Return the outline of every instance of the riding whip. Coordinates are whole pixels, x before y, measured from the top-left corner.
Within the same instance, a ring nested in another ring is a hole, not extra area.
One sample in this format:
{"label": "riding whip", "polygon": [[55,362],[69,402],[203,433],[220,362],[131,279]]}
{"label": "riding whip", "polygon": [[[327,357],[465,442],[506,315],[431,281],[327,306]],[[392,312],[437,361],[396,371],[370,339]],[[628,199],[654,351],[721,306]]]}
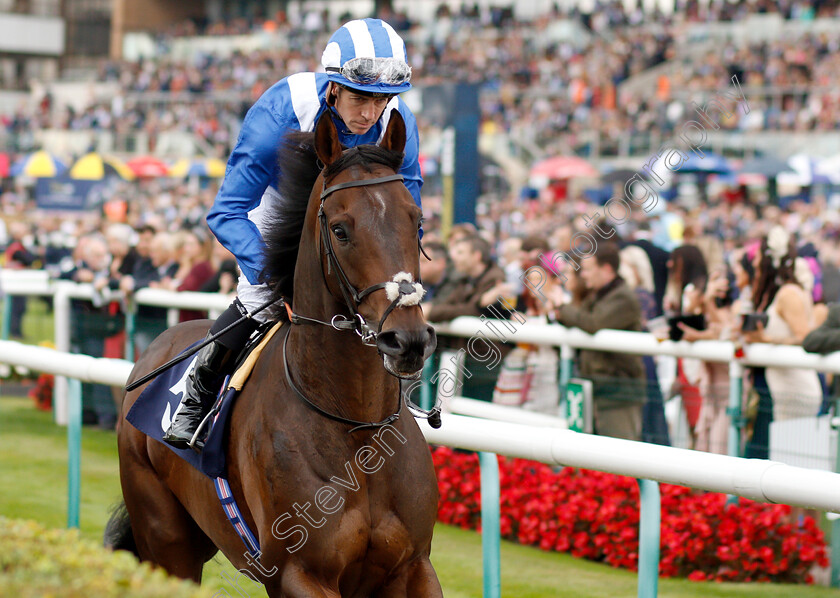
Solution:
{"label": "riding whip", "polygon": [[271,305],[284,299],[272,299],[257,307],[254,311],[246,313],[226,327],[220,331],[205,339],[202,342],[174,358],[137,380],[126,386],[126,391],[131,391],[137,388],[146,382],[156,377],[163,372],[186,359],[194,355],[203,348],[228,332],[246,320],[251,318]]}

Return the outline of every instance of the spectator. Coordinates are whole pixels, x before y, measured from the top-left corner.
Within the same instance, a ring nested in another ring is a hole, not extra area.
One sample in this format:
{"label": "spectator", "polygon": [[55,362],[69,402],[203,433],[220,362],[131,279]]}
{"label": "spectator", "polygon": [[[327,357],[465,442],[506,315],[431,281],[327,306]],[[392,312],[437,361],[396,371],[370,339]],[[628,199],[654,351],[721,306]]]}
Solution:
{"label": "spectator", "polygon": [[[811,297],[812,273],[802,259],[797,257],[794,238],[779,226],[774,226],[763,239],[752,261],[755,272],[752,295],[755,309],[767,315],[766,326],[758,322],[755,330],[744,332],[744,341],[749,342],[801,345],[806,336],[813,328],[813,305]],[[752,436],[748,449],[750,457],[765,458],[769,457],[769,422],[817,415],[822,401],[822,388],[815,371],[791,368],[766,368],[762,373],[759,368],[755,370],[754,384],[760,398]]]}
{"label": "spectator", "polygon": [[[29,225],[23,221],[14,221],[9,224],[9,233],[10,241],[5,252],[5,267],[9,269],[18,270],[29,268],[38,260],[38,256],[31,252],[23,243],[29,233]],[[20,295],[12,295],[10,299],[11,307],[10,337],[19,339],[23,337],[22,325],[27,303],[27,297]]]}
{"label": "spectator", "polygon": [[[72,318],[71,343],[74,352],[95,357],[104,357],[105,338],[115,335],[122,330],[124,320],[121,315],[111,313],[109,305],[89,300],[73,299],[71,303]],[[61,277],[75,282],[95,284],[108,280],[110,257],[105,239],[100,234],[91,234],[81,239],[77,249],[77,265]],[[109,387],[98,384],[82,383],[83,423],[96,425],[104,429],[114,429],[116,422],[117,410]]]}
{"label": "spectator", "polygon": [[[214,272],[211,264],[207,257],[207,250],[195,232],[188,230],[177,232],[173,240],[175,253],[178,257],[178,267],[172,278],[164,278],[159,282],[160,288],[178,291],[189,291],[198,292],[213,276]],[[179,317],[179,322],[207,318],[207,313],[197,310],[180,310]]]}
{"label": "spectator", "polygon": [[467,236],[450,245],[450,255],[455,271],[463,277],[446,297],[424,305],[424,313],[429,321],[448,321],[460,316],[480,316],[483,309],[496,302],[500,295],[507,296],[509,289],[504,281],[505,277],[504,273],[492,260],[489,243],[477,236]]}
{"label": "spectator", "polygon": [[[651,331],[647,324],[656,317],[658,310],[653,292],[654,288],[652,268],[646,253],[642,248],[634,245],[626,245],[619,253],[620,260],[619,275],[635,293],[640,305],[642,317],[642,331]],[[670,446],[670,437],[664,409],[664,402],[658,376],[656,357],[649,355],[642,356],[647,383],[646,401],[643,408],[642,429],[642,439],[647,442]]]}
{"label": "spectator", "polygon": [[829,304],[827,316],[822,324],[808,333],[802,343],[803,348],[808,352],[824,354],[840,351],[840,303]]}
{"label": "spectator", "polygon": [[137,243],[134,249],[136,257],[132,259],[131,269],[126,273],[121,263],[115,276],[113,272],[110,283],[111,288],[117,288],[127,294],[132,293],[137,285],[138,280],[142,282],[149,280],[154,276],[154,267],[151,257],[151,247],[157,231],[152,226],[144,225],[137,230]]}
{"label": "spectator", "polygon": [[[148,270],[144,261],[137,262],[138,270],[130,280],[131,288],[123,288],[128,292],[135,292],[144,288],[165,288],[161,281],[173,278],[178,268],[178,263],[174,258],[174,245],[172,237],[169,233],[160,232],[154,235],[149,248],[149,257],[152,268]],[[135,340],[138,353],[142,353],[154,339],[167,329],[167,310],[164,308],[141,305],[137,307]]]}
{"label": "spectator", "polygon": [[[635,440],[641,439],[642,410],[646,394],[645,370],[640,356],[609,352],[581,350],[579,356],[579,374],[593,381],[594,425],[597,434]],[[589,293],[579,307],[564,302],[563,296],[557,293],[551,298],[557,321],[565,326],[576,327],[593,334],[603,329],[641,331],[641,308],[635,294],[617,274],[620,266],[619,251],[615,243],[599,243],[593,256],[582,262],[580,275]]]}
{"label": "spectator", "polygon": [[214,272],[213,276],[204,283],[200,289],[201,292],[212,293],[220,293],[226,295],[234,293],[236,289],[237,281],[239,276],[238,267],[235,259],[231,253],[214,238],[212,241],[211,266]]}
{"label": "spectator", "polygon": [[135,232],[126,224],[112,224],[105,230],[105,236],[111,257],[110,270],[110,280],[115,281],[115,288],[118,288],[118,281],[122,276],[131,275],[134,271],[137,263],[142,257],[136,248],[130,245]]}
{"label": "spectator", "polygon": [[[446,296],[422,305],[426,318],[431,321],[448,321],[460,316],[481,316],[484,309],[497,302],[499,295],[509,295],[509,287],[504,281],[504,273],[494,262],[491,256],[489,243],[479,236],[466,236],[450,246],[450,254],[455,272],[461,276]],[[478,400],[491,401],[497,373],[490,373],[486,365],[478,362],[468,352],[464,359],[464,370],[471,373],[464,380],[462,391],[463,395]],[[465,345],[465,339],[449,339],[439,343],[439,347],[462,349]]]}
{"label": "spectator", "polygon": [[[703,361],[699,373],[699,393],[702,399],[694,429],[695,437],[694,449],[720,454],[728,454],[728,438],[730,419],[727,413],[729,398],[729,364]],[[683,339],[690,342],[698,340],[731,340],[734,317],[732,310],[733,292],[729,289],[730,284],[726,266],[719,266],[713,270],[703,298],[701,309],[706,321],[706,330],[698,330],[681,323],[679,325],[683,332]]]}
{"label": "spectator", "polygon": [[443,302],[456,284],[455,276],[446,246],[439,242],[424,243],[424,250],[431,259],[429,260],[421,256],[420,261],[420,276],[426,292],[423,300]]}

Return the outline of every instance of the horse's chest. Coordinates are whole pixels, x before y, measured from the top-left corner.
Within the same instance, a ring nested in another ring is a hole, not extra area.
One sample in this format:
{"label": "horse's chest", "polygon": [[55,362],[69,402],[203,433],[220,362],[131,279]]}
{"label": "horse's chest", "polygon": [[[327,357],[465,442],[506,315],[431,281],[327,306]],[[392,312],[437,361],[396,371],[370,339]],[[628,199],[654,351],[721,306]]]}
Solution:
{"label": "horse's chest", "polygon": [[[321,547],[327,556],[338,550],[343,561],[364,568],[371,564],[387,571],[414,555],[427,543],[433,525],[437,498],[434,476],[417,475],[417,463],[401,455],[381,450],[377,452],[361,451],[336,465],[326,464],[315,468],[298,463],[298,475],[290,486],[290,476],[279,476],[274,479],[287,485],[273,488],[275,495],[285,494],[283,524],[274,528],[274,537],[288,544],[298,542]],[[308,470],[308,475],[299,473]]]}

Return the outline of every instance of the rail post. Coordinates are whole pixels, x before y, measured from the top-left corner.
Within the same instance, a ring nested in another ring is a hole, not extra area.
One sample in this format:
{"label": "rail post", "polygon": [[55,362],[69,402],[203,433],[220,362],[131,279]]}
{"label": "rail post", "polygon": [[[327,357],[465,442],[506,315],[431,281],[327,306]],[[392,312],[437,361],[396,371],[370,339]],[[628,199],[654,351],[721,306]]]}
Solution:
{"label": "rail post", "polygon": [[[53,302],[54,310],[54,338],[57,351],[67,353],[71,351],[71,328],[70,295],[69,288],[72,283],[63,283],[56,286]],[[54,417],[57,424],[65,426],[68,422],[68,403],[69,387],[68,378],[56,374],[53,392]]]}
{"label": "rail post", "polygon": [[482,542],[484,569],[483,598],[501,598],[500,545],[500,489],[498,459],[496,453],[480,452],[479,459],[481,476]]}
{"label": "rail post", "polygon": [[743,384],[744,368],[740,361],[734,358],[729,364],[729,402],[727,410],[730,419],[728,441],[728,453],[730,456],[737,457],[741,456],[741,430],[744,425],[741,405]]}
{"label": "rail post", "polygon": [[70,379],[68,383],[68,426],[67,430],[68,450],[68,528],[79,528],[81,471],[81,439],[82,417],[82,383],[77,379]]}
{"label": "rail post", "polygon": [[0,337],[4,340],[8,340],[10,337],[12,314],[12,295],[5,293],[3,297],[3,313],[2,328],[0,331]]}
{"label": "rail post", "polygon": [[638,571],[638,598],[656,598],[658,591],[658,573],[660,550],[660,532],[661,506],[659,484],[654,481],[643,479],[637,479],[640,490],[639,558]]}

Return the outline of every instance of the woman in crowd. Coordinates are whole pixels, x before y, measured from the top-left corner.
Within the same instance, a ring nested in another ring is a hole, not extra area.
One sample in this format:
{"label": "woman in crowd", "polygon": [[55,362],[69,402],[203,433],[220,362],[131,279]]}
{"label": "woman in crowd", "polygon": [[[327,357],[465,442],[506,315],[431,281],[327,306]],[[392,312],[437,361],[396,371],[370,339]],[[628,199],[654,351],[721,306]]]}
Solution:
{"label": "woman in crowd", "polygon": [[[173,241],[176,255],[178,259],[178,268],[173,277],[164,279],[160,283],[161,288],[178,291],[200,291],[205,283],[213,277],[215,271],[208,258],[207,244],[203,242],[193,230],[182,230],[175,234]],[[180,310],[179,322],[205,318],[207,313],[197,310]]]}
{"label": "woman in crowd", "polygon": [[[801,258],[797,258],[795,241],[785,229],[775,225],[763,239],[752,260],[755,273],[752,289],[752,303],[757,313],[766,313],[766,324],[750,314],[745,315],[743,336],[745,341],[800,346],[806,335],[814,328],[811,288],[813,277],[807,264]],[[760,398],[752,437],[747,449],[747,457],[769,458],[769,426],[771,421],[781,421],[801,417],[812,417],[817,415],[822,399],[822,390],[816,371],[791,368],[756,368],[754,372],[754,386]]]}

